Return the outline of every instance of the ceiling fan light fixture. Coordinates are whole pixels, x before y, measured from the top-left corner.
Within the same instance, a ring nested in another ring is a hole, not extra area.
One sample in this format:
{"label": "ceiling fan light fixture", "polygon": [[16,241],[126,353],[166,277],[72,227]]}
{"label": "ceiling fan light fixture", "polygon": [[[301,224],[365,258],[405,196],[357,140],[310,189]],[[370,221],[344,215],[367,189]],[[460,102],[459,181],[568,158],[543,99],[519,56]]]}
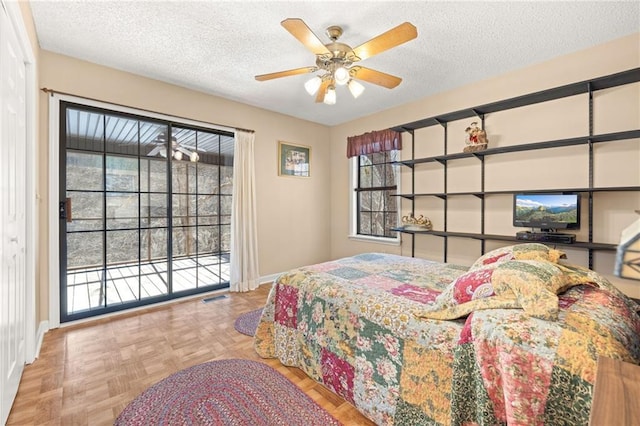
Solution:
{"label": "ceiling fan light fixture", "polygon": [[356,81],[352,79],[351,79],[348,84],[348,88],[350,92],[354,98],[357,98],[364,92],[365,88],[363,85]]}
{"label": "ceiling fan light fixture", "polygon": [[348,70],[344,67],[341,66],[335,70],[334,75],[335,82],[340,85],[344,85],[348,83],[350,78],[350,74]]}
{"label": "ceiling fan light fixture", "polygon": [[[303,67],[254,76],[257,81],[265,81],[278,78],[303,74],[320,72],[324,74],[320,77],[314,77],[305,83],[305,90],[312,96],[316,93],[316,103],[336,104],[335,85],[345,85],[350,84],[351,78],[357,76],[358,80],[367,82],[391,89],[396,87],[403,80],[399,77],[353,64],[379,54],[416,38],[418,29],[407,21],[353,48],[346,44],[338,41],[344,32],[340,26],[331,26],[327,28],[327,35],[332,42],[326,44],[318,38],[304,21],[299,18],[288,18],[281,21],[281,25],[310,51],[315,55],[315,65]],[[360,84],[352,83],[350,90],[355,99],[365,90]]]}
{"label": "ceiling fan light fixture", "polygon": [[199,158],[199,154],[196,152],[192,152],[189,157],[191,162],[198,162]]}
{"label": "ceiling fan light fixture", "polygon": [[313,96],[314,95],[315,95],[318,90],[320,86],[322,81],[320,77],[316,76],[313,77],[304,84],[305,89],[309,95]]}
{"label": "ceiling fan light fixture", "polygon": [[182,152],[179,151],[175,151],[173,154],[173,158],[178,161],[181,160],[183,155]]}
{"label": "ceiling fan light fixture", "polygon": [[336,102],[336,94],[335,87],[332,85],[328,87],[328,88],[324,98],[324,103],[330,105],[334,105]]}

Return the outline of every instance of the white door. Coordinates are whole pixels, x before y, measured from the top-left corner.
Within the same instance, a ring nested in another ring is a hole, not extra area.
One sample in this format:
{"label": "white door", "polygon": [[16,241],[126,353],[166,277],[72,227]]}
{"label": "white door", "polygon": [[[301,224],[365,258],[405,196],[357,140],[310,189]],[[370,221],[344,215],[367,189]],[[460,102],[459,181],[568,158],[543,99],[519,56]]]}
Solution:
{"label": "white door", "polygon": [[4,8],[0,6],[0,198],[0,420],[5,423],[16,394],[25,362],[26,309],[25,290],[25,243],[26,231],[25,227],[26,153],[26,112],[25,101],[26,87],[24,58],[16,35]]}

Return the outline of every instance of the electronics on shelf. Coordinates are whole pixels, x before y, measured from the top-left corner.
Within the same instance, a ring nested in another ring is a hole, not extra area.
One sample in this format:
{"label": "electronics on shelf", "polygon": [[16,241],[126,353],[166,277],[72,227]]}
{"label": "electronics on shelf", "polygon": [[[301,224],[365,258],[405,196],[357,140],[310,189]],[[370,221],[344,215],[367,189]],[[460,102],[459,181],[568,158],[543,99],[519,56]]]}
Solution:
{"label": "electronics on shelf", "polygon": [[580,193],[538,193],[520,193],[514,194],[513,211],[513,226],[520,227],[535,228],[544,230],[569,229],[580,229]]}
{"label": "electronics on shelf", "polygon": [[544,232],[540,232],[520,231],[522,232],[517,232],[516,237],[517,240],[521,240],[541,242],[545,242],[563,244],[571,244],[575,242],[575,235],[566,233]]}

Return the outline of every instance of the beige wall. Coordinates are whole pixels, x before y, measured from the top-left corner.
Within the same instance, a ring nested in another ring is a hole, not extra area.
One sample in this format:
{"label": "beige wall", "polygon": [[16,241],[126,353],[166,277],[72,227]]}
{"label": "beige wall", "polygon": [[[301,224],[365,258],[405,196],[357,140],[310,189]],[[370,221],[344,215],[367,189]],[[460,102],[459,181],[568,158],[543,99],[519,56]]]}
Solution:
{"label": "beige wall", "polygon": [[[260,276],[267,276],[301,265],[324,261],[329,259],[329,185],[329,131],[327,127],[197,92],[42,50],[40,56],[40,86],[61,92],[102,101],[221,125],[255,130],[255,161],[258,225]],[[43,92],[40,96],[40,168],[39,190],[42,197],[42,213],[40,217],[40,232],[39,310],[41,319],[48,318],[48,268],[46,264],[48,245],[48,200],[51,195],[47,193],[48,160],[48,98]],[[277,144],[278,140],[311,146],[311,178],[281,177],[277,175]]]}
{"label": "beige wall", "polygon": [[32,17],[31,10],[29,2],[23,1],[18,2],[26,29],[30,40],[31,46],[37,61],[37,56],[39,52],[39,47],[34,24]]}
{"label": "beige wall", "polygon": [[[640,33],[584,51],[578,52],[530,67],[426,98],[419,101],[331,128],[331,162],[333,167],[331,184],[332,222],[331,257],[336,258],[366,251],[379,251],[411,255],[411,236],[404,235],[401,247],[349,240],[349,165],[345,155],[346,137],[368,131],[384,129],[420,119],[629,69],[640,66]],[[499,155],[486,158],[485,190],[517,190],[572,187],[588,187],[588,157],[586,145],[549,150]],[[588,135],[588,102],[586,94],[547,103],[486,115],[485,126],[492,147]],[[594,99],[594,133],[599,134],[640,128],[640,83],[595,93]],[[603,187],[619,185],[640,186],[640,140],[595,145],[594,185]],[[594,241],[610,243],[617,243],[621,230],[636,219],[634,209],[640,208],[640,196],[636,193],[596,193],[594,197]],[[480,232],[480,200],[474,197],[449,197],[447,221],[449,231],[466,232]],[[514,235],[518,230],[511,225],[512,197],[507,196],[486,196],[485,233]],[[475,158],[448,162],[448,192],[479,191],[480,163]],[[416,158],[443,154],[443,130],[439,125],[415,131]],[[416,192],[443,192],[443,167],[436,162],[416,167]],[[480,255],[480,241],[450,238],[447,261],[469,265]],[[442,230],[444,221],[443,202],[434,197],[416,199],[416,213],[422,213],[431,218],[435,229]],[[443,257],[442,237],[418,236],[416,240],[416,256],[441,261]],[[465,129],[473,119],[448,123],[449,153],[460,152],[464,146]],[[613,268],[614,254],[610,252],[594,252],[594,269],[609,276]],[[637,282],[609,277],[624,291],[634,297],[640,297],[640,286]],[[566,250],[571,262],[581,264],[588,263],[587,250]],[[402,167],[403,192],[411,192],[409,168]],[[583,202],[583,225],[578,235],[580,240],[587,240],[586,212],[588,206]],[[411,158],[410,135],[406,133],[402,158]],[[401,212],[410,212],[410,203],[403,198]],[[507,244],[487,241],[486,250]]]}

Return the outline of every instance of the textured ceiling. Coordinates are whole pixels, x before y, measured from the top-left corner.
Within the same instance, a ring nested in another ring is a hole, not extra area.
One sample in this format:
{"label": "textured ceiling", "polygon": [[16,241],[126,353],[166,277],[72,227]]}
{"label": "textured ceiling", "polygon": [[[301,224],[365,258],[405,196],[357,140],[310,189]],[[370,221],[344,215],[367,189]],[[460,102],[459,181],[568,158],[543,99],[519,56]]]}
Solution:
{"label": "textured ceiling", "polygon": [[[640,31],[640,2],[577,1],[525,2],[458,2],[412,1],[408,2],[244,1],[32,1],[31,5],[40,46],[44,49],[326,125],[335,125],[447,90],[599,44]],[[329,42],[324,30],[330,25],[341,25],[345,31],[339,41],[354,47],[408,20],[418,28],[418,38],[361,62],[363,66],[401,77],[403,81],[396,89],[387,89],[364,82],[366,90],[358,99],[353,99],[345,87],[337,87],[337,105],[316,104],[302,86],[311,76],[307,74],[260,82],[254,79],[255,75],[314,65],[316,57],[279,24],[289,17],[301,18],[324,43]]]}

